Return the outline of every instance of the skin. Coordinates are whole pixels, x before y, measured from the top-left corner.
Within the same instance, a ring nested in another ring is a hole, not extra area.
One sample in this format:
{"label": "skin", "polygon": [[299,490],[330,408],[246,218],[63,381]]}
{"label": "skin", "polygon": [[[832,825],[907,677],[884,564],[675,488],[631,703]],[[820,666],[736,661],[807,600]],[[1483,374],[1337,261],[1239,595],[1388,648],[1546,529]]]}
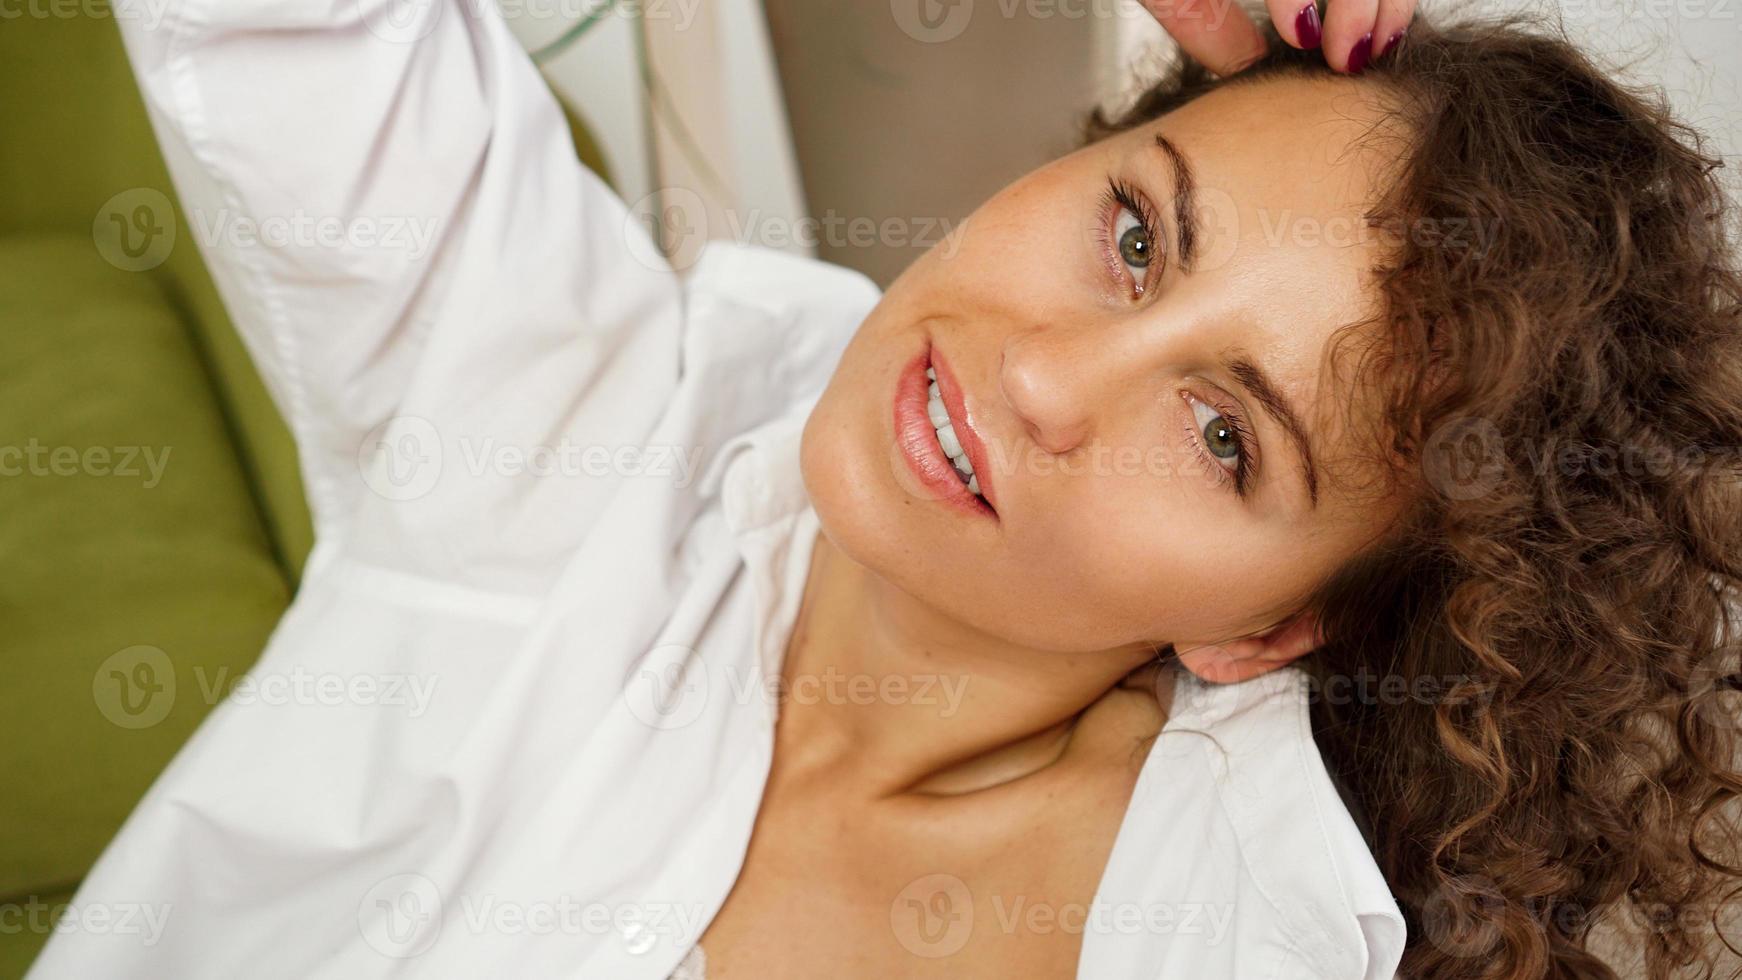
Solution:
{"label": "skin", "polygon": [[[1091,902],[1151,736],[1166,722],[1176,668],[1218,683],[1259,675],[1309,653],[1316,628],[1302,597],[1386,530],[1407,502],[1352,475],[1359,457],[1340,422],[1367,406],[1329,367],[1333,333],[1376,312],[1370,268],[1385,258],[1382,238],[1354,234],[1396,157],[1396,142],[1360,139],[1386,122],[1373,88],[1358,79],[1277,80],[1219,90],[1152,123],[1062,158],[1005,188],[896,281],[853,339],[803,431],[804,480],[822,525],[783,671],[789,685],[826,676],[951,682],[962,694],[954,705],[913,697],[793,699],[781,707],[772,771],[745,864],[725,906],[702,937],[711,978],[845,976],[1072,976],[1082,930],[1009,927],[998,916],[1018,899],[1058,909]],[[996,520],[933,500],[908,474],[896,448],[892,408],[899,371],[930,342],[947,358],[990,450],[1016,462],[991,472]],[[971,936],[955,954],[939,957],[896,924],[908,899],[934,901],[929,875],[950,874],[974,900]],[[1247,422],[1257,463],[1245,498],[1194,441],[1201,425],[1182,393],[1235,410]],[[1303,462],[1280,423],[1222,365],[1231,350],[1245,350],[1273,380],[1308,430],[1319,474],[1317,504],[1310,503]],[[1165,243],[1147,270],[1119,264],[1107,241],[1132,222],[1102,208],[1110,176],[1146,195]],[[1158,134],[1189,158],[1204,226],[1194,272],[1179,269],[1172,166]],[[1123,448],[1167,464],[1120,468],[1107,461]],[[1167,643],[1179,653],[1175,667],[1157,662]],[[1149,277],[1138,296],[1131,273]]]}

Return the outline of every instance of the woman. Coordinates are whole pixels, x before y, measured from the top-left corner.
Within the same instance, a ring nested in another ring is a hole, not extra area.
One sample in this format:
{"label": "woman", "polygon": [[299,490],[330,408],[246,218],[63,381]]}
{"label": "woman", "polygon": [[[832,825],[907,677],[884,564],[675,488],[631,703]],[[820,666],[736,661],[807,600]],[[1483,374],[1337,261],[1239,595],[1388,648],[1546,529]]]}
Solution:
{"label": "woman", "polygon": [[[493,11],[435,3],[410,22],[373,3],[342,11],[229,0],[125,29],[184,204],[199,216],[413,217],[438,230],[427,255],[308,243],[207,245],[215,277],[299,440],[319,541],[299,597],[251,676],[351,692],[321,703],[228,699],[159,780],[81,888],[75,907],[155,900],[170,911],[160,937],[91,931],[56,936],[32,976],[839,976],[1327,977],[1613,975],[1586,950],[1595,917],[1650,909],[1643,962],[1654,976],[1703,956],[1701,922],[1737,875],[1721,811],[1737,794],[1733,708],[1720,681],[1738,671],[1722,604],[1737,580],[1738,288],[1707,164],[1661,110],[1610,85],[1567,45],[1507,27],[1414,30],[1362,60],[1400,11],[1331,7],[1321,56],[1304,10],[1264,44],[1244,21],[1214,36],[1170,25],[1225,78],[1182,66],[1083,148],[1007,187],[880,296],[859,276],[752,248],[716,246],[679,282],[605,187],[578,166],[542,83]],[[1568,468],[1564,450],[1647,450],[1654,462]],[[372,695],[398,680],[434,692],[414,710]]]}

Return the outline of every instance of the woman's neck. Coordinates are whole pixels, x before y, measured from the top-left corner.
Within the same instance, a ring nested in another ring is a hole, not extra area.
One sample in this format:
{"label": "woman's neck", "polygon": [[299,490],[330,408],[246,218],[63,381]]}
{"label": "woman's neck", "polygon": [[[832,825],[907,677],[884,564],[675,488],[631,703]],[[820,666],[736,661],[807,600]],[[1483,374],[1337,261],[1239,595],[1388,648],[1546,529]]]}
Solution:
{"label": "woman's neck", "polygon": [[819,533],[782,671],[782,701],[776,751],[777,768],[789,777],[848,781],[875,798],[903,792],[961,793],[1005,783],[1044,768],[1060,756],[1082,714],[1155,656],[1148,646],[1093,653],[1042,651],[1011,644],[947,617],[851,559]]}

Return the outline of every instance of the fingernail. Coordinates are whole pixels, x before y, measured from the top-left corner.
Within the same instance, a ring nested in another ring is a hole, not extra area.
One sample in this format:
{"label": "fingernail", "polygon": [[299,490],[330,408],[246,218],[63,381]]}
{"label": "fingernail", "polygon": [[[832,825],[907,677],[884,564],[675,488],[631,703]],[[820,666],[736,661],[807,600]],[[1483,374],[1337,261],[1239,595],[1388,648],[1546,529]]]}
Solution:
{"label": "fingernail", "polygon": [[1352,48],[1348,58],[1347,71],[1352,74],[1361,72],[1369,63],[1372,53],[1372,36],[1369,32],[1361,37]]}
{"label": "fingernail", "polygon": [[1321,23],[1315,0],[1302,7],[1296,17],[1295,26],[1298,42],[1303,49],[1317,49],[1321,42]]}
{"label": "fingernail", "polygon": [[1382,55],[1390,52],[1397,48],[1402,42],[1405,34],[1405,28],[1400,28],[1392,33],[1379,53]]}

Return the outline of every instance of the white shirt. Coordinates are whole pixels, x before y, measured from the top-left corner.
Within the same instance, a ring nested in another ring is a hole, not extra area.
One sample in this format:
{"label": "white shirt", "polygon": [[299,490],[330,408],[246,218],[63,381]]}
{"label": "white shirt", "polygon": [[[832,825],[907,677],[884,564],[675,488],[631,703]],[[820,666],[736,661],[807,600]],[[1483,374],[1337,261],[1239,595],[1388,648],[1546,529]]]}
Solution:
{"label": "white shirt", "polygon": [[[716,244],[683,280],[663,265],[610,189],[575,161],[564,123],[542,80],[492,8],[449,0],[411,6],[389,0],[181,0],[154,17],[118,17],[184,206],[218,286],[298,441],[318,539],[300,590],[258,663],[162,774],[93,869],[31,975],[38,980],[125,978],[559,977],[657,980],[670,975],[724,901],[742,863],[771,759],[776,680],[819,527],[799,476],[797,440],[808,411],[878,291],[859,274],[770,251]],[[1311,741],[1302,675],[1291,669],[1233,687],[1182,679],[1170,718],[1145,763],[1092,907],[1053,911],[1084,930],[1079,977],[1379,978],[1391,976],[1403,947],[1403,919]],[[890,926],[915,955],[940,957],[1011,910],[968,909],[944,879],[891,898]],[[179,676],[171,696],[204,697],[212,678]]]}

